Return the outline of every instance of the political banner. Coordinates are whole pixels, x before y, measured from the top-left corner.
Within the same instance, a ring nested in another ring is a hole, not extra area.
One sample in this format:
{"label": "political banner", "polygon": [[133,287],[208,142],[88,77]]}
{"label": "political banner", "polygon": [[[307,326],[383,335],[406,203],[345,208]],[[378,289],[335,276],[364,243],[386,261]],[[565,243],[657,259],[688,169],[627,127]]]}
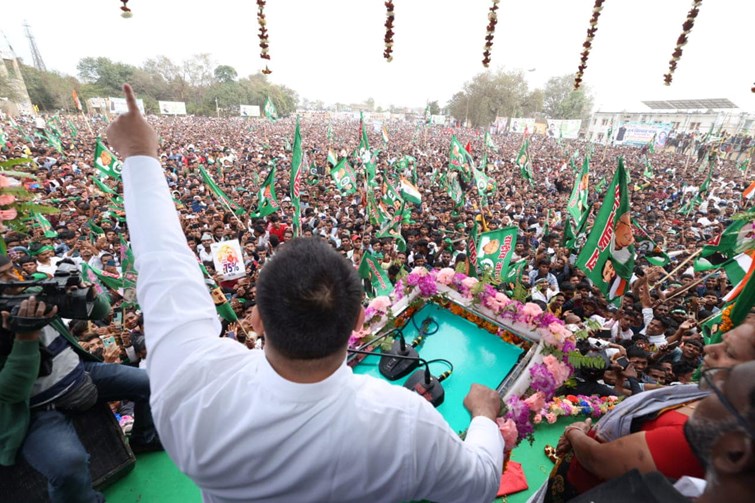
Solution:
{"label": "political banner", "polygon": [[240,105],[240,117],[260,117],[260,107],[256,105]]}
{"label": "political banner", "polygon": [[211,252],[213,259],[214,266],[216,271],[221,274],[224,280],[231,280],[244,277],[246,273],[241,249],[238,239],[211,244]]}
{"label": "political banner", "polygon": [[[111,114],[117,114],[126,113],[128,110],[128,106],[125,98],[109,97],[108,100],[108,109]],[[137,106],[141,113],[144,114],[144,104],[142,99],[137,99]]]}
{"label": "political banner", "polygon": [[532,134],[535,130],[535,118],[510,118],[509,132],[521,134],[527,131],[528,134]]}
{"label": "political banner", "polygon": [[185,102],[158,101],[158,107],[161,115],[187,115]]}
{"label": "political banner", "polygon": [[479,243],[477,247],[477,255],[478,269],[482,272],[486,272],[492,275],[492,281],[499,282],[507,275],[509,266],[517,240],[518,228],[514,226],[487,232],[480,235]]}
{"label": "political banner", "polygon": [[582,120],[547,120],[547,135],[552,138],[578,139]]}
{"label": "political banner", "polygon": [[431,115],[431,124],[444,125],[445,125],[446,121],[446,116],[442,115]]}
{"label": "political banner", "polygon": [[655,146],[664,146],[668,137],[669,133],[674,126],[670,123],[657,123],[653,124],[637,122],[627,122],[620,125],[617,131],[614,143],[616,145],[629,145],[642,147],[650,143],[655,136]]}

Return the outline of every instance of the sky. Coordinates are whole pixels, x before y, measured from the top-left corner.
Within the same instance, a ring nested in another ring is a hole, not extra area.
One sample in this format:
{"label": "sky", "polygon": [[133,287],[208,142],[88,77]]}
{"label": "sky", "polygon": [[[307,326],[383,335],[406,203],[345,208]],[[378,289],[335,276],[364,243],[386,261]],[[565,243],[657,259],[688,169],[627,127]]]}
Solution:
{"label": "sky", "polygon": [[[468,81],[486,69],[481,65],[488,10],[493,0],[395,0],[394,59],[389,63],[383,59],[385,10],[383,0],[269,0],[265,9],[269,34],[271,81],[292,88],[303,98],[331,103],[361,103],[372,97],[377,105],[421,107],[435,99],[443,106]],[[662,81],[692,0],[607,0],[604,5],[583,81],[595,97],[594,111],[645,111],[644,100],[728,98],[744,111],[755,112],[752,21],[755,17],[755,0],[704,0],[670,88]],[[214,0],[210,2],[167,0],[130,0],[133,18],[122,19],[119,0],[3,0],[0,27],[18,56],[31,64],[31,51],[22,25],[27,20],[47,68],[74,76],[80,58],[102,56],[136,65],[161,54],[178,63],[198,53],[209,53],[215,62],[233,66],[242,77],[257,72],[269,63],[259,58],[255,0]],[[550,77],[576,73],[594,0],[501,0],[490,69],[523,70],[531,88],[542,87]],[[7,50],[5,40],[0,40],[0,49]]]}

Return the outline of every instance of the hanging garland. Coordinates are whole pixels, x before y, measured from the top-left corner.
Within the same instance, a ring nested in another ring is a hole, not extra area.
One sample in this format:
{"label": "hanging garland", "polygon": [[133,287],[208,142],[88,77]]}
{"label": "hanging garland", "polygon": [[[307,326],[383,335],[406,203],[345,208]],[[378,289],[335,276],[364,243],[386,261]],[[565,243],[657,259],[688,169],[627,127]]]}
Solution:
{"label": "hanging garland", "polygon": [[122,10],[121,16],[124,18],[131,18],[133,14],[132,13],[131,9],[127,6],[129,0],[120,0],[123,5],[120,8],[121,12]]}
{"label": "hanging garland", "polygon": [[385,44],[384,57],[388,62],[392,62],[393,40],[394,31],[393,33],[394,11],[394,5],[392,0],[388,0],[385,2],[386,12],[386,21],[385,23],[386,31],[384,39]]}
{"label": "hanging garland", "polygon": [[666,86],[670,86],[673,78],[673,74],[677,67],[678,62],[682,54],[683,48],[687,43],[689,34],[694,25],[695,19],[697,17],[702,0],[693,0],[693,4],[692,9],[688,12],[686,20],[683,24],[683,29],[682,33],[677,40],[677,43],[671,59],[669,63],[669,69],[668,73],[664,75],[664,82]]}
{"label": "hanging garland", "polygon": [[[270,60],[268,34],[266,26],[266,21],[264,12],[264,8],[266,3],[265,0],[257,0],[258,10],[259,37],[260,57],[269,61]],[[267,75],[273,72],[266,66],[262,73]]]}
{"label": "hanging garland", "polygon": [[493,0],[488,15],[489,24],[487,25],[482,65],[486,68],[488,68],[491,60],[491,52],[497,20],[497,11],[500,0]]}
{"label": "hanging garland", "polygon": [[587,31],[587,36],[586,40],[583,44],[584,49],[581,55],[581,62],[578,67],[578,71],[575,77],[574,84],[574,89],[575,91],[579,89],[582,82],[584,71],[586,68],[592,44],[597,28],[598,19],[603,7],[604,0],[595,0],[592,16],[590,22],[590,27]]}

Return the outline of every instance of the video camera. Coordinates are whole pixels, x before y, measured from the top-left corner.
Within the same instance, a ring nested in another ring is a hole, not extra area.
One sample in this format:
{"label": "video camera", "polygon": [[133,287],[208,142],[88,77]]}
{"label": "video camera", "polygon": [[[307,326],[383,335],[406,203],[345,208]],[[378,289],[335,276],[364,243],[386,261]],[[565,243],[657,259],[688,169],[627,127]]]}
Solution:
{"label": "video camera", "polygon": [[[81,277],[78,270],[74,268],[59,268],[52,279],[35,281],[20,281],[0,282],[0,311],[12,312],[13,308],[20,305],[22,301],[32,296],[43,302],[49,307],[57,306],[59,317],[73,319],[88,319],[93,310],[96,293],[92,287],[80,287]],[[6,294],[6,290],[24,288],[21,293],[13,294]]]}

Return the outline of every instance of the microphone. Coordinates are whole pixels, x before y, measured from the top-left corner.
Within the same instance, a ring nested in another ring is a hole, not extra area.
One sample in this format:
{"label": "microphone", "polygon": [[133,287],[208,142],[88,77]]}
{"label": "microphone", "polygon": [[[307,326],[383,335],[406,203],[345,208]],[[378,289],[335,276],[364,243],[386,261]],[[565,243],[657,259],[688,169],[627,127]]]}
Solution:
{"label": "microphone", "polygon": [[387,352],[381,353],[381,357],[378,368],[381,374],[388,380],[393,381],[401,378],[407,375],[419,365],[420,360],[417,350],[413,347],[407,345],[402,331],[397,329],[399,336],[398,340],[394,340],[391,349]]}
{"label": "microphone", "polygon": [[[413,323],[418,332],[418,336],[412,341],[411,346],[416,348],[420,345],[427,336],[432,335],[438,332],[439,328],[439,324],[431,317],[425,317],[421,324],[418,328],[415,321],[413,317],[412,320]],[[430,326],[435,324],[435,328],[431,330]]]}
{"label": "microphone", "polygon": [[[408,378],[404,385],[405,388],[416,392],[422,396],[436,407],[443,403],[445,396],[445,392],[441,384],[441,382],[448,378],[453,371],[453,365],[448,360],[442,359],[438,359],[427,361],[421,358],[413,356],[391,355],[391,358],[413,360],[416,368],[420,363],[425,366],[424,370],[418,370]],[[429,364],[435,362],[443,362],[449,365],[450,369],[444,372],[437,378],[431,375],[430,371]],[[352,349],[347,350],[353,354],[380,355],[381,353]]]}

